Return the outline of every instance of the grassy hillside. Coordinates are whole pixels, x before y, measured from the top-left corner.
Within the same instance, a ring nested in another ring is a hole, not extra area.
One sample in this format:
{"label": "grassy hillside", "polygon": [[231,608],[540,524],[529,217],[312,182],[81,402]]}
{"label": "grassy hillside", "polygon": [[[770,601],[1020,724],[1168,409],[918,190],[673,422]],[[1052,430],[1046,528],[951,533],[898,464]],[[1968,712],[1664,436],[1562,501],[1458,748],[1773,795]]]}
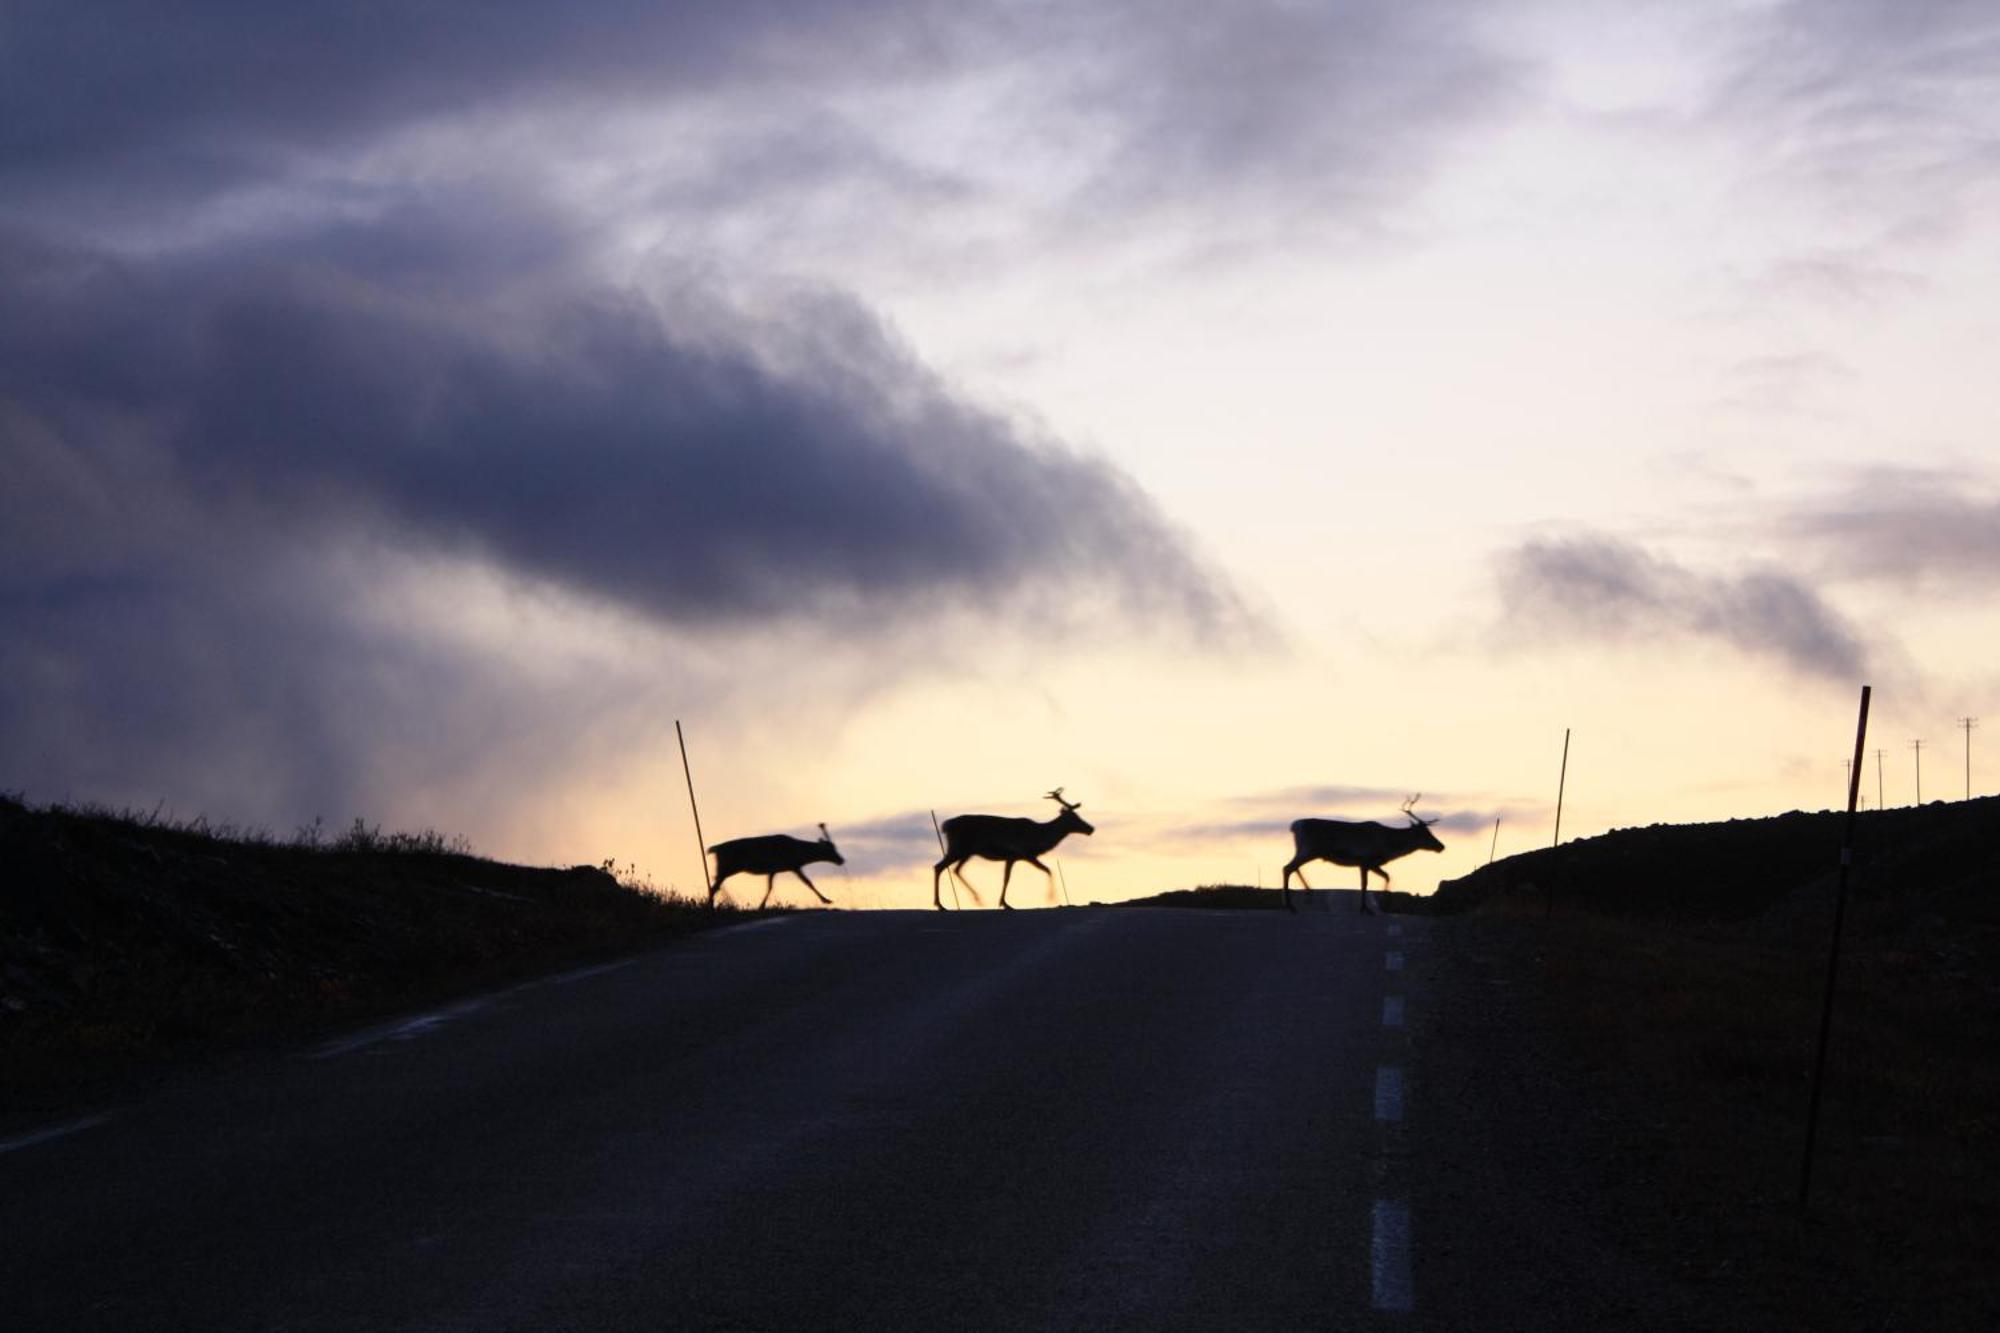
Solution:
{"label": "grassy hillside", "polygon": [[384,835],[360,825],[330,841],[309,830],[289,844],[103,812],[34,809],[0,800],[0,1063],[0,1091],[274,1035],[334,1027],[428,998],[618,951],[703,926],[713,917],[698,906],[622,884],[606,868],[536,869],[480,859],[436,834]]}
{"label": "grassy hillside", "polygon": [[[1844,813],[1830,811],[1702,824],[1625,829],[1507,858],[1438,887],[1432,906],[1439,912],[1463,912],[1507,901],[1522,907],[1554,895],[1556,904],[1615,916],[1724,921],[1757,917],[1787,904],[1825,897],[1837,874]],[[1993,921],[2000,906],[2000,796],[1860,814],[1856,819],[1851,889],[1856,901]]]}

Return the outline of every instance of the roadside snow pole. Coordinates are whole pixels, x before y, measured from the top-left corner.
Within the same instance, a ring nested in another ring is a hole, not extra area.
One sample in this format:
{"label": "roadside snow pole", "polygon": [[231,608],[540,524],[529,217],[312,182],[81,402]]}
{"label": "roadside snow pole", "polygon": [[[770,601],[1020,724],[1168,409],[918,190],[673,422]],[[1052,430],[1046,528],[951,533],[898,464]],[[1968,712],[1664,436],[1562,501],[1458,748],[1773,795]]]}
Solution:
{"label": "roadside snow pole", "polygon": [[1491,865],[1497,855],[1497,840],[1502,818],[1495,818],[1491,845],[1489,851],[1489,865]]}
{"label": "roadside snow pole", "polygon": [[1057,859],[1055,865],[1061,885],[1063,899],[1065,907],[1073,905],[1067,890],[1066,875],[1063,871],[1062,863]]}
{"label": "roadside snow pole", "polygon": [[[1560,845],[1560,831],[1566,785],[1567,758],[1570,746],[1571,729],[1566,727],[1559,778],[1558,800],[1556,805],[1552,849]],[[1548,887],[1545,898],[1545,916],[1552,915],[1553,905],[1554,883],[1556,876],[1556,867],[1551,863]]]}
{"label": "roadside snow pole", "polygon": [[675,727],[687,785],[697,838],[699,856],[703,872],[703,880],[708,896],[708,907],[713,908],[715,889],[710,873],[705,841],[700,828],[698,809],[684,737],[680,721],[676,718]]}
{"label": "roadside snow pole", "polygon": [[[941,857],[946,854],[946,847],[934,809],[930,809],[929,813],[940,850]],[[954,880],[949,883],[953,889],[954,910],[959,910],[959,900],[956,892],[955,871]]]}
{"label": "roadside snow pole", "polygon": [[1815,1061],[1813,1070],[1805,1142],[1799,1185],[1798,1204],[1802,1214],[1808,1205],[1820,1105],[1832,1014],[1847,887],[1852,860],[1852,843],[1861,767],[1872,688],[1864,684],[1861,691],[1854,756],[1851,768],[1846,820],[1844,821],[1831,941]]}

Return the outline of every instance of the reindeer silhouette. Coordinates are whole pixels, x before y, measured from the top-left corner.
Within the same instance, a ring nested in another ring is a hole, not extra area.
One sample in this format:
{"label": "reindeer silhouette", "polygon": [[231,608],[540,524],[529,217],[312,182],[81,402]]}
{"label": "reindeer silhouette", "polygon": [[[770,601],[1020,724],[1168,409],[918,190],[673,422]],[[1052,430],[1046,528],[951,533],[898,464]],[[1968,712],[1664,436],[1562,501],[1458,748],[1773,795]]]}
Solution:
{"label": "reindeer silhouette", "polygon": [[1013,866],[1018,861],[1026,861],[1054,880],[1053,872],[1038,859],[1072,832],[1090,835],[1095,829],[1075,813],[1081,804],[1065,801],[1060,787],[1046,795],[1061,807],[1059,814],[1047,821],[966,813],[943,820],[941,828],[946,844],[942,858],[934,865],[934,908],[945,911],[940,895],[941,875],[948,869],[963,880],[962,866],[974,857],[1005,862],[1000,908],[1012,910],[1006,899]]}

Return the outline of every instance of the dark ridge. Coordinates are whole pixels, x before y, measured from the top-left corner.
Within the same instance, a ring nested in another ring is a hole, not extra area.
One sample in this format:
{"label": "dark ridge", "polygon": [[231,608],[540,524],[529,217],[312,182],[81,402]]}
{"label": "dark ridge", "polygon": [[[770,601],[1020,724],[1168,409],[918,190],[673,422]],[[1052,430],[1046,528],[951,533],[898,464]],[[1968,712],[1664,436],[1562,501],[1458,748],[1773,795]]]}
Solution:
{"label": "dark ridge", "polygon": [[1,796],[0,800],[0,1091],[162,1063],[261,1039],[308,1037],[441,996],[613,954],[703,926],[716,914],[615,878],[611,864],[560,869],[517,866],[472,856],[463,842],[434,834],[385,834],[361,824],[331,840],[308,828],[288,842],[257,832],[159,820],[156,815],[39,808]]}
{"label": "dark ridge", "polygon": [[[1711,823],[1630,828],[1514,856],[1439,885],[1430,903],[1439,914],[1495,908],[1532,910],[1552,897],[1555,905],[1615,916],[1718,922],[1742,920],[1823,899],[1837,877],[1845,813],[1826,811]],[[1856,818],[1850,891],[1858,901],[1952,916],[2000,911],[2000,796],[1860,813]]]}

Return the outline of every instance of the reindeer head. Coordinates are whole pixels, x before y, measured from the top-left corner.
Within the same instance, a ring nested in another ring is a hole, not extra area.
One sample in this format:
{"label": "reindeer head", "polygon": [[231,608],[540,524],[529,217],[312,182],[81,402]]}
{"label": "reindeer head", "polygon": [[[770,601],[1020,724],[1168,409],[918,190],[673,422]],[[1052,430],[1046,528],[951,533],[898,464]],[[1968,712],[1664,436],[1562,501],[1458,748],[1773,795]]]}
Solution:
{"label": "reindeer head", "polygon": [[838,851],[825,824],[821,822],[818,826],[822,835],[820,841],[824,849],[822,859],[837,865],[844,865],[844,859]]}
{"label": "reindeer head", "polygon": [[1056,826],[1067,831],[1089,835],[1094,833],[1094,828],[1075,813],[1080,808],[1080,804],[1067,801],[1062,794],[1063,789],[1059,787],[1046,794],[1048,799],[1055,800],[1062,809],[1062,813],[1057,817]]}
{"label": "reindeer head", "polygon": [[1410,821],[1410,827],[1422,835],[1416,845],[1420,849],[1442,852],[1444,848],[1442,843],[1430,832],[1430,827],[1436,820],[1425,820],[1414,813],[1413,807],[1420,798],[1421,792],[1412,796],[1403,804],[1402,811]]}

